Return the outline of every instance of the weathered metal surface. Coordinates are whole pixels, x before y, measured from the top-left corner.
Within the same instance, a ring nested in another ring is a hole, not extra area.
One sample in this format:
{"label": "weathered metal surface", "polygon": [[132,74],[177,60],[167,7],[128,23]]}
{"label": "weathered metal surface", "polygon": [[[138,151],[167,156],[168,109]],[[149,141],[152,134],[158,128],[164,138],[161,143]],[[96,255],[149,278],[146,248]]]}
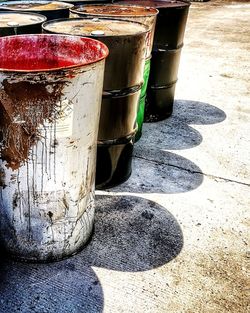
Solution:
{"label": "weathered metal surface", "polygon": [[178,49],[169,50],[165,49],[153,49],[152,55],[151,70],[149,78],[149,82],[147,92],[146,120],[147,122],[161,120],[171,116],[173,110],[174,96],[175,92],[175,88],[178,78],[178,71],[180,60],[182,47]]}
{"label": "weathered metal surface", "polygon": [[48,19],[44,16],[39,14],[32,13],[14,12],[1,12],[0,10],[0,37],[4,36],[22,34],[31,34],[40,33],[41,31],[41,24],[47,20]]}
{"label": "weathered metal surface", "polygon": [[[153,45],[155,29],[156,19],[158,12],[156,8],[146,6],[120,5],[87,5],[85,6],[75,6],[71,11],[70,16],[85,16],[100,17],[98,16],[110,17],[118,19],[124,19],[136,22],[139,22],[149,27],[149,32],[146,41],[147,50],[146,51],[146,59],[151,58],[151,53]],[[137,117],[138,127],[138,131],[137,140],[139,140],[142,129],[142,125],[144,118],[144,110],[145,102],[142,100],[138,103],[139,108],[138,109],[140,116]],[[147,88],[147,77],[144,77],[142,89],[143,90]],[[145,98],[143,92],[141,94],[141,99]]]}
{"label": "weathered metal surface", "polygon": [[78,18],[64,19],[58,19],[44,24],[43,28],[46,32],[57,33],[63,32],[69,34],[81,36],[83,34],[86,36],[98,36],[97,30],[103,32],[99,34],[104,40],[106,39],[102,37],[127,36],[134,36],[138,34],[146,32],[146,28],[137,23],[130,22],[119,19],[119,20],[111,18],[104,17],[96,18],[84,18],[84,19],[77,17]]}
{"label": "weathered metal surface", "polygon": [[[73,18],[71,19],[64,19],[48,22],[43,25],[43,29],[47,32],[68,34],[82,36],[92,37],[102,42],[108,46],[110,54],[106,61],[104,85],[104,90],[111,93],[114,91],[122,93],[123,89],[132,88],[141,84],[143,80],[143,71],[145,56],[145,41],[148,31],[147,27],[138,23],[127,21],[119,21],[111,19],[105,19],[101,18],[97,19],[87,18]],[[104,33],[99,35],[92,32],[99,30]],[[117,73],[115,77],[113,73]]]}
{"label": "weathered metal surface", "polygon": [[[71,19],[65,19],[47,22],[43,26],[44,31],[48,32],[61,33],[93,37],[105,43],[109,48],[110,54],[106,61],[102,109],[101,114],[98,140],[113,140],[117,138],[125,137],[135,131],[136,127],[136,123],[137,103],[139,99],[139,95],[143,80],[143,74],[145,50],[145,39],[147,32],[147,28],[141,24],[122,20],[102,19],[73,18]],[[96,31],[101,31],[104,35],[92,35]],[[109,123],[112,118],[113,122]]]}
{"label": "weathered metal surface", "polygon": [[117,17],[117,15],[125,17],[137,16],[139,17],[154,16],[157,14],[157,10],[149,6],[144,7],[144,6],[139,7],[128,5],[130,6],[123,5],[125,6],[120,6],[116,4],[109,4],[105,5],[90,5],[74,8],[71,10],[79,10],[84,13],[92,14],[102,16]]}
{"label": "weathered metal surface", "polygon": [[70,1],[66,0],[61,0],[59,1],[70,3],[76,5],[91,4],[100,4],[100,3],[102,4],[112,2],[112,0],[68,0]]}
{"label": "weathered metal surface", "polygon": [[[142,23],[149,27],[149,32],[146,41],[147,45],[146,58],[147,59],[151,58],[151,53],[153,45],[154,36],[155,30],[156,18],[158,13],[158,9],[147,6],[120,5],[104,5],[106,6],[98,5],[87,5],[85,6],[79,6],[72,9],[70,14],[73,15],[78,11],[79,16],[83,15],[95,17],[102,16],[129,20]],[[137,140],[140,138],[141,134],[144,117],[145,98],[142,90],[142,92],[138,106],[138,114],[137,118],[138,128]],[[143,90],[147,89],[148,76],[143,75],[144,77],[142,89]]]}
{"label": "weathered metal surface", "polygon": [[157,8],[159,12],[157,16],[155,37],[154,38],[154,45],[156,44],[165,45],[165,48],[171,49],[175,49],[183,45],[183,41],[190,3],[188,1],[172,0],[157,0],[159,1],[151,0],[133,0],[129,1],[119,1],[119,3],[123,5],[127,5],[131,4],[139,6],[146,6],[154,8]]}
{"label": "weathered metal surface", "polygon": [[171,116],[173,109],[175,90],[176,85],[178,78],[178,70],[180,61],[181,53],[182,48],[169,50],[167,49],[153,49],[152,55],[151,70],[149,78],[149,82],[147,92],[146,121],[150,122],[162,120]]}
{"label": "weathered metal surface", "polygon": [[146,112],[146,121],[157,121],[168,117],[172,114],[174,98],[175,85],[177,81],[178,69],[180,60],[180,56],[188,14],[190,3],[186,1],[172,0],[174,1],[149,1],[151,0],[143,1],[136,0],[132,1],[121,1],[120,4],[125,5],[129,4],[150,6],[158,9],[159,13],[157,17],[156,30],[154,40],[150,73],[148,86]]}
{"label": "weathered metal surface", "polygon": [[114,141],[132,134],[136,131],[137,127],[136,118],[138,109],[138,105],[140,94],[140,88],[137,89],[139,90],[133,93],[131,92],[123,96],[117,96],[119,97],[111,96],[107,97],[103,96],[99,129],[98,137],[98,141],[114,140]]}
{"label": "weathered metal surface", "polygon": [[130,176],[132,172],[132,160],[134,140],[135,136],[135,132],[132,134],[124,138],[120,138],[118,142],[117,139],[113,144],[107,141],[98,142],[97,152],[96,185],[98,189],[104,189],[112,187],[120,184],[127,180]]}
{"label": "weathered metal surface", "polygon": [[[114,165],[109,172],[107,183],[110,185],[118,183],[118,177],[113,183],[112,178],[115,173],[125,173],[118,168],[128,162],[127,167],[130,171],[125,171],[131,173],[131,157],[133,153],[127,154],[127,159],[121,160],[119,163],[119,158],[124,158],[126,154],[121,154],[120,144],[124,147],[135,133],[137,128],[136,119],[140,92],[143,80],[143,73],[146,47],[145,40],[149,30],[144,25],[130,21],[111,19],[74,18],[67,20],[60,20],[48,22],[43,25],[43,29],[50,32],[63,33],[93,37],[105,43],[109,47],[110,54],[107,60],[105,70],[104,87],[98,137],[98,151],[108,153],[109,157],[103,160],[101,156],[97,156],[97,180],[102,182],[103,187],[105,184],[106,176],[101,177],[103,172],[102,167],[109,168],[106,162],[110,162]],[[124,181],[130,175],[126,174],[126,176],[120,176],[120,182]],[[105,145],[105,150],[102,146]],[[126,138],[130,136],[129,140]]]}
{"label": "weathered metal surface", "polygon": [[24,12],[32,12],[39,13],[47,17],[48,20],[59,18],[65,18],[69,17],[69,9],[73,7],[73,5],[71,4],[58,1],[54,1],[36,0],[32,1],[28,0],[23,1],[19,0],[20,1],[8,1],[0,3],[0,10],[4,10],[5,11],[7,10],[19,12],[21,11]]}
{"label": "weathered metal surface", "polygon": [[155,29],[156,17],[158,13],[157,9],[149,7],[142,7],[129,5],[125,6],[110,4],[102,5],[90,5],[74,6],[70,11],[70,16],[73,17],[106,17],[114,19],[123,19],[141,23],[149,27],[149,31],[148,35],[146,39],[147,44],[147,48],[146,57],[150,57],[152,49]]}
{"label": "weathered metal surface", "polygon": [[149,85],[147,91],[146,105],[145,116],[145,121],[148,122],[155,122],[163,120],[171,116],[173,109],[174,100],[175,92],[176,82],[172,83],[173,84],[162,86],[157,86],[159,87]]}
{"label": "weathered metal surface", "polygon": [[182,48],[176,49],[163,49],[157,48],[159,49],[154,49],[152,52],[152,60],[151,65],[152,65],[150,78],[149,83],[152,86],[158,87],[159,86],[164,86],[169,85],[176,82],[178,78],[178,70],[180,61],[181,53]]}
{"label": "weathered metal surface", "polygon": [[94,195],[96,147],[104,68],[104,60],[108,52],[106,46],[99,42],[86,38],[52,35],[35,35],[31,36],[0,37],[0,140],[0,170],[1,174],[0,187],[0,242],[9,254],[20,259],[34,261],[45,261],[56,260],[77,252],[87,241],[92,230],[94,215]]}

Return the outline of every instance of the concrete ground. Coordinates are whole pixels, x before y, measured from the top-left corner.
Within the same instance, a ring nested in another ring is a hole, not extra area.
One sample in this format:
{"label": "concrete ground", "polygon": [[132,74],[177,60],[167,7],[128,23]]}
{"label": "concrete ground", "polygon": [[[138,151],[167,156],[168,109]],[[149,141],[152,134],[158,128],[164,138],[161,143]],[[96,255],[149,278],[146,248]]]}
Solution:
{"label": "concrete ground", "polygon": [[250,282],[248,274],[250,255],[249,243],[250,171],[250,109],[249,105],[250,87],[249,69],[250,55],[250,2],[217,0],[203,3],[193,3],[190,10],[179,74],[173,117],[159,123],[145,124],[143,136],[136,146],[132,176],[126,183],[105,192],[97,192],[95,232],[89,245],[79,254],[66,260],[50,264],[23,264],[1,258],[0,265],[0,313],[30,312],[111,313],[131,312],[142,313],[245,313],[249,310]]}

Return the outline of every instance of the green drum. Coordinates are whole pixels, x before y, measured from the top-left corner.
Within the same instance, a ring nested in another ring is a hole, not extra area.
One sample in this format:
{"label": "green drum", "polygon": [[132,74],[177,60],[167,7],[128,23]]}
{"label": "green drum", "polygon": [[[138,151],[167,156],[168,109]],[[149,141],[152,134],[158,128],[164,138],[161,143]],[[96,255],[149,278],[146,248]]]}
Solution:
{"label": "green drum", "polygon": [[143,85],[141,90],[139,103],[137,117],[137,121],[138,129],[135,137],[135,141],[138,141],[140,138],[142,134],[142,130],[144,119],[145,105],[146,93],[148,82],[150,72],[150,68],[151,58],[152,57],[148,58],[147,57],[144,68],[143,81]]}

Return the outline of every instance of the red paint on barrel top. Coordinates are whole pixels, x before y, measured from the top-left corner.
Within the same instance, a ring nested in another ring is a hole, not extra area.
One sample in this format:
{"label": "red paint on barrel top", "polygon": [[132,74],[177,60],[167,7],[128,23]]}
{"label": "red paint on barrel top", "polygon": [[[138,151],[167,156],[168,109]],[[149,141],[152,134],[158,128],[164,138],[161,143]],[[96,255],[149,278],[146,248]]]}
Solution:
{"label": "red paint on barrel top", "polygon": [[0,37],[0,71],[43,71],[61,69],[75,67],[90,64],[104,59],[108,54],[108,49],[103,43],[89,38],[60,35],[24,35],[20,36]]}

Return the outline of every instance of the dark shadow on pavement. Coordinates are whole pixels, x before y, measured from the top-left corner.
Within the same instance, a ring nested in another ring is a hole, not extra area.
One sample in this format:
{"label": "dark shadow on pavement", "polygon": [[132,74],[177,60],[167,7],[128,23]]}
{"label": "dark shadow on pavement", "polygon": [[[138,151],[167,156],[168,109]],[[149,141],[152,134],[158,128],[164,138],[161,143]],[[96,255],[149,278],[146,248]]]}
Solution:
{"label": "dark shadow on pavement", "polygon": [[73,257],[75,264],[88,264],[91,266],[100,267],[113,270],[127,272],[146,271],[164,265],[176,257],[180,252],[183,246],[183,235],[179,224],[175,217],[163,207],[152,201],[138,197],[125,195],[119,196],[97,195],[96,200],[95,230],[94,235],[90,243],[82,252]]}
{"label": "dark shadow on pavement", "polygon": [[161,193],[170,194],[187,192],[197,188],[203,183],[203,176],[202,171],[196,164],[185,158],[171,152],[156,149],[139,145],[135,147],[132,168],[132,173],[129,179],[124,183],[109,190],[113,192],[123,192],[146,193]]}
{"label": "dark shadow on pavement", "polygon": [[186,123],[186,124],[205,125],[220,123],[226,119],[226,115],[224,111],[215,106],[205,103],[197,101],[183,100],[175,100],[173,108],[174,108],[173,113],[173,117],[175,117]]}
{"label": "dark shadow on pavement", "polygon": [[203,174],[201,169],[193,162],[183,157],[166,150],[179,150],[192,148],[199,145],[202,141],[202,137],[200,133],[188,124],[205,125],[209,125],[222,122],[226,119],[226,114],[220,109],[209,104],[195,101],[180,100],[176,100],[174,104],[174,111],[171,117],[163,121],[152,123],[145,123],[143,127],[142,138],[134,145],[134,154],[132,174],[128,181],[111,189],[115,192],[156,193],[164,193],[169,194],[187,192],[195,189],[201,185],[203,181]]}
{"label": "dark shadow on pavement", "polygon": [[91,267],[82,263],[77,265],[72,258],[59,262],[47,264],[27,264],[5,259],[1,254],[0,265],[0,313],[69,313],[80,312],[99,313],[103,312],[103,305],[104,301],[102,288],[98,279]]}
{"label": "dark shadow on pavement", "polygon": [[171,117],[165,120],[153,123],[144,123],[143,128],[142,135],[139,141],[134,146],[146,146],[150,144],[160,149],[175,150],[188,149],[199,145],[202,141],[202,136],[198,131],[191,127],[181,120],[175,117]]}
{"label": "dark shadow on pavement", "polygon": [[199,145],[202,141],[202,135],[188,124],[197,125],[208,125],[223,122],[226,118],[225,112],[218,108],[209,104],[201,102],[184,100],[176,100],[174,103],[174,110],[172,116],[160,122],[145,123],[143,126],[142,136],[140,140],[136,145],[148,145],[149,143],[160,149],[175,150],[188,149]]}
{"label": "dark shadow on pavement", "polygon": [[6,259],[1,254],[0,263],[0,313],[15,313],[19,312],[26,313],[103,313],[104,299],[102,287],[92,267],[98,267],[125,272],[133,272],[149,270],[164,265],[176,257],[180,252],[183,246],[183,236],[181,228],[174,216],[163,207],[151,201],[142,198],[131,196],[96,196],[95,231],[89,244],[78,254],[63,261],[47,264],[26,264]]}

